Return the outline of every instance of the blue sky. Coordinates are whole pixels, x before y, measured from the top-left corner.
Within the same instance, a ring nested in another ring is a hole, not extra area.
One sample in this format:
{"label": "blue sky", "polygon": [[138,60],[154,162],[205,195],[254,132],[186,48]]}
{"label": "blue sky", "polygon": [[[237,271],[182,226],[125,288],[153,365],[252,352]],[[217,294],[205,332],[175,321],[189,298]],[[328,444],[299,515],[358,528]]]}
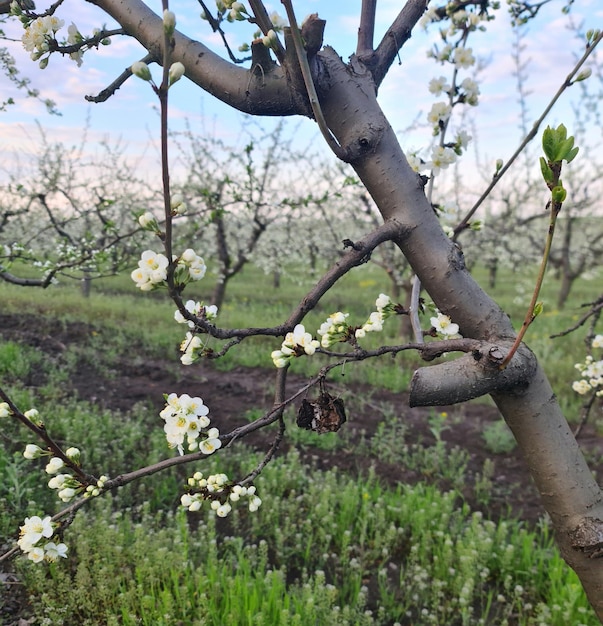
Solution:
{"label": "blue sky", "polygon": [[[142,48],[133,40],[117,37],[111,46],[87,53],[80,68],[71,60],[53,56],[47,69],[40,71],[19,43],[8,44],[22,71],[44,95],[56,101],[63,117],[50,117],[39,103],[19,97],[19,104],[0,116],[0,163],[10,162],[15,150],[34,150],[39,135],[35,125],[36,120],[46,128],[49,138],[75,143],[88,119],[90,127],[89,136],[93,142],[102,138],[121,139],[133,155],[149,154],[149,168],[157,155],[151,145],[157,138],[158,120],[155,99],[147,84],[131,78],[106,104],[85,103],[84,94],[95,94],[106,86],[127,66],[142,56]],[[504,6],[486,32],[472,35],[471,46],[484,68],[477,76],[482,94],[478,108],[466,107],[470,134],[475,136],[481,162],[490,163],[510,155],[520,140],[519,117],[512,56],[510,50],[514,37]],[[418,118],[422,123],[436,98],[428,92],[428,79],[451,73],[449,68],[439,66],[425,54],[431,43],[437,40],[437,30],[433,28],[427,34],[418,29],[402,51],[402,65],[395,64],[381,87],[379,99],[394,128],[400,132],[403,148],[420,149],[430,143],[430,128],[404,131]],[[568,18],[561,13],[562,0],[558,0],[543,9],[542,15],[530,25],[525,41],[524,61],[528,62],[530,96],[528,102],[530,117],[535,119],[566,76],[583,47],[568,28]],[[172,128],[179,129],[188,121],[195,132],[207,129],[228,141],[237,141],[241,116],[183,79],[170,91]],[[325,40],[346,59],[354,50],[361,1],[332,2],[316,0],[300,0],[294,3],[299,20],[314,11],[327,20]],[[220,44],[205,22],[198,19],[199,5],[191,0],[175,0],[172,4],[181,31],[219,49]],[[57,14],[69,24],[73,20],[84,35],[104,23],[113,26],[95,6],[81,0],[65,0],[64,12]],[[603,9],[600,0],[576,0],[571,16],[572,23],[595,27],[603,27]],[[378,6],[377,39],[403,5],[399,0],[381,0]],[[550,123],[564,122],[571,128],[571,102],[580,95],[575,87],[573,93],[551,113]],[[322,141],[313,122],[292,120],[302,142]],[[251,26],[236,23],[228,33],[234,48],[251,38]],[[16,37],[21,35],[20,24],[4,28]],[[284,15],[280,1],[266,4]],[[472,150],[465,159],[474,159]]]}

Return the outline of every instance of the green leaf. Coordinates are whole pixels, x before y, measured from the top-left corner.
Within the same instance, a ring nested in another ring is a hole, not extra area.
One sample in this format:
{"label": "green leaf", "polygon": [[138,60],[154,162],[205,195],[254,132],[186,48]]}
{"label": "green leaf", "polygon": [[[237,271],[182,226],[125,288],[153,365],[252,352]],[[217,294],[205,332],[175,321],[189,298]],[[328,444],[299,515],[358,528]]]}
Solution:
{"label": "green leaf", "polygon": [[540,157],[540,163],[541,171],[544,179],[547,183],[553,181],[553,173],[544,157]]}
{"label": "green leaf", "polygon": [[574,140],[573,136],[571,136],[565,140],[559,145],[558,150],[557,158],[556,160],[560,161],[566,159],[566,155],[573,149]]}
{"label": "green leaf", "polygon": [[566,156],[566,162],[569,163],[573,160],[578,153],[579,149],[578,147],[574,147]]}
{"label": "green leaf", "polygon": [[533,318],[537,317],[539,315],[543,312],[544,307],[544,303],[542,301],[538,302],[537,302],[534,308],[533,314]]}
{"label": "green leaf", "polygon": [[554,161],[555,151],[555,146],[556,142],[555,133],[549,126],[543,131],[542,146],[545,154],[549,161]]}

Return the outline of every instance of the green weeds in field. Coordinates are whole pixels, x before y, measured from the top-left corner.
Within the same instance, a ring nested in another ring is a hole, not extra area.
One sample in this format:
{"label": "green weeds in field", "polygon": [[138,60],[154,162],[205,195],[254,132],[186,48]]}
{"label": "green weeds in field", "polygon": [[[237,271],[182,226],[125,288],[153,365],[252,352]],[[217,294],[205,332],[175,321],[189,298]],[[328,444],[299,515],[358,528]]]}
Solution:
{"label": "green weeds in field", "polygon": [[[455,491],[444,493],[424,484],[385,489],[374,474],[353,479],[334,470],[321,472],[294,451],[271,464],[256,482],[265,502],[257,515],[236,509],[231,519],[221,520],[210,514],[161,513],[148,504],[114,512],[110,498],[101,499],[78,517],[67,534],[72,558],[46,569],[21,561],[19,571],[32,594],[33,609],[43,624],[113,624],[270,625],[339,625],[430,624],[464,625],[483,624],[560,625],[596,624],[575,578],[557,554],[545,523],[536,534],[514,523],[490,521],[460,503]],[[249,463],[251,453],[241,449],[229,459],[235,465]]]}

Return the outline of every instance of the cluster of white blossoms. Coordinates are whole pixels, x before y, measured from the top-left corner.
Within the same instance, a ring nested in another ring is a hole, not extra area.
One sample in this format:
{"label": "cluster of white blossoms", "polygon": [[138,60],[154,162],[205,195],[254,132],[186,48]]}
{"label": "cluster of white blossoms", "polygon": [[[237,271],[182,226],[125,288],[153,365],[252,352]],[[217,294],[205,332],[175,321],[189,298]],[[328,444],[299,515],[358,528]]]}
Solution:
{"label": "cluster of white blossoms", "polygon": [[[183,354],[180,358],[182,365],[190,365],[196,362],[203,354],[204,344],[202,338],[189,330],[180,345],[180,350]],[[216,319],[218,311],[217,306],[213,305],[205,305],[199,302],[192,300],[188,300],[185,304],[186,310],[197,317],[209,321]],[[180,311],[176,310],[174,314],[175,320],[179,323],[186,323],[192,330],[196,326],[193,321],[186,319]]]}
{"label": "cluster of white blossoms", "polygon": [[431,109],[427,117],[429,123],[435,126],[438,126],[440,122],[445,122],[450,117],[451,111],[451,106],[444,102],[437,102],[433,104]]}
{"label": "cluster of white blossoms", "polygon": [[[56,456],[52,456],[50,452],[41,448],[35,444],[27,444],[23,453],[24,458],[31,460],[44,456],[51,456],[46,465],[45,472],[53,477],[48,482],[48,488],[57,490],[57,496],[63,502],[68,503],[79,494],[83,493],[84,497],[98,496],[103,488],[108,476],[101,476],[95,485],[88,485],[85,490],[80,480],[67,473],[58,473],[66,466],[65,461],[61,458]],[[72,463],[79,464],[81,454],[79,449],[75,447],[70,447],[65,451],[65,455]],[[24,414],[30,419],[35,419],[38,414],[34,408]]]}
{"label": "cluster of white blossoms", "polygon": [[0,405],[0,418],[9,417],[7,416],[11,415],[11,410],[9,405],[5,402],[1,402]]}
{"label": "cluster of white blossoms", "polygon": [[[481,23],[488,20],[488,16],[484,13],[469,11],[462,9],[453,13],[450,17],[451,19],[447,27],[440,26],[440,33],[443,39],[452,37],[461,31],[485,30],[485,28]],[[427,11],[423,15],[419,23],[424,30],[432,23],[441,21],[445,17],[438,14],[439,7],[437,3],[433,2],[429,4]]]}
{"label": "cluster of white blossoms", "polygon": [[182,365],[190,365],[196,362],[202,355],[204,347],[203,341],[199,335],[196,335],[191,332],[187,332],[185,338],[180,345],[180,350],[183,354],[180,358]]}
{"label": "cluster of white blossoms", "polygon": [[371,313],[367,321],[363,326],[355,331],[355,338],[363,338],[367,332],[380,332],[383,328],[383,323],[387,318],[396,314],[395,306],[391,301],[390,297],[385,294],[381,293],[375,303],[376,311]]}
{"label": "cluster of white blossoms", "polygon": [[[39,60],[40,69],[47,68],[50,51],[50,42],[56,39],[57,32],[64,26],[65,22],[53,15],[48,15],[33,19],[24,12],[15,0],[11,4],[11,15],[18,17],[22,23],[25,31],[22,37],[22,42],[26,51],[30,52],[31,59],[35,61]],[[77,26],[72,22],[67,29],[67,38],[60,45],[73,46],[84,43],[85,39],[80,32]],[[69,53],[69,57],[80,66],[82,65],[84,47],[78,49]],[[95,28],[91,36],[95,37],[99,35],[101,29]],[[110,39],[102,39],[100,43],[104,45],[110,44]]]}
{"label": "cluster of white blossoms", "polygon": [[345,341],[349,338],[350,330],[350,326],[347,324],[346,319],[350,314],[339,311],[330,315],[325,322],[323,322],[317,332],[321,337],[320,345],[324,348],[328,348],[335,343]]}
{"label": "cluster of white blossoms", "polygon": [[[185,304],[185,309],[196,317],[205,319],[209,321],[216,319],[218,311],[217,306],[213,305],[203,305],[202,303],[192,300],[188,300]],[[194,328],[195,324],[190,320],[186,319],[179,310],[176,310],[174,314],[175,320],[179,323],[186,323],[190,328]]]}
{"label": "cluster of white blossoms", "polygon": [[288,364],[290,360],[304,354],[309,355],[313,355],[320,344],[317,340],[313,339],[312,335],[306,331],[303,324],[297,324],[292,332],[288,332],[282,344],[280,350],[276,350],[271,353],[271,357],[276,368],[283,368]]}
{"label": "cluster of white blossoms", "polygon": [[201,280],[205,276],[207,269],[203,258],[195,253],[192,249],[189,248],[184,251],[182,255],[178,258],[175,274],[175,279],[178,284],[182,285],[187,284],[190,280],[195,281]]}
{"label": "cluster of white blossoms", "polygon": [[[583,363],[576,364],[575,367],[581,374],[581,379],[573,382],[572,389],[580,395],[585,395],[594,390],[596,397],[603,397],[603,359],[599,360],[595,360],[592,356],[588,355]],[[603,335],[598,334],[594,339],[591,346],[596,349],[603,349]]]}
{"label": "cluster of white blossoms", "polygon": [[[450,21],[448,27],[440,27],[439,35],[443,43],[441,47],[435,46],[427,54],[438,62],[452,64],[455,71],[472,67],[476,61],[471,48],[465,46],[467,32],[485,28],[479,24],[489,16],[463,10],[457,11],[450,15],[443,14],[433,3],[420,21],[424,28],[431,22],[439,22],[448,17]],[[433,135],[437,136],[445,131],[454,106],[458,104],[477,106],[480,92],[477,82],[471,78],[465,78],[458,84],[450,83],[443,75],[430,80],[428,87],[430,92],[436,96],[446,95],[449,100],[434,103],[427,115],[427,120],[433,128]],[[466,148],[471,138],[465,131],[458,131],[454,142],[441,141],[439,145],[433,147],[430,160],[420,164],[416,162],[410,165],[417,171],[428,168],[434,176],[455,163]],[[451,43],[451,37],[460,33],[456,43]]]}
{"label": "cluster of white blossoms", "polygon": [[457,155],[454,149],[449,147],[445,147],[437,145],[433,147],[429,164],[431,170],[434,175],[438,174],[441,170],[446,169],[457,160]]}
{"label": "cluster of white blossoms", "polygon": [[[45,450],[34,444],[27,444],[23,453],[24,458],[31,460],[46,456],[50,457],[45,467],[45,472],[53,477],[48,482],[48,488],[57,490],[57,495],[61,501],[67,503],[82,492],[85,497],[98,496],[104,487],[108,477],[102,475],[95,485],[88,485],[85,490],[82,482],[69,473],[59,473],[66,465],[65,460],[57,456],[52,456],[50,450]],[[20,527],[20,537],[17,543],[20,548],[27,556],[31,560],[36,563],[44,561],[56,561],[59,557],[66,558],[67,546],[63,543],[57,543],[47,540],[53,538],[54,528],[49,515],[43,519],[38,516],[33,516],[25,519],[24,525]],[[79,448],[71,447],[65,451],[65,456],[70,462],[78,464],[81,454]],[[37,409],[30,409],[23,414],[32,421],[38,422],[39,415]],[[8,405],[4,402],[0,407],[0,417],[8,414]]]}
{"label": "cluster of white blossoms", "polygon": [[183,494],[181,498],[181,505],[192,512],[200,510],[203,501],[211,501],[211,509],[220,517],[226,517],[232,509],[232,503],[241,501],[247,497],[249,511],[254,512],[258,510],[263,501],[256,495],[255,485],[245,486],[237,484],[231,484],[226,473],[211,475],[205,478],[201,472],[197,472],[188,479],[188,485],[196,491],[191,493]]}
{"label": "cluster of white blossoms", "polygon": [[440,311],[436,309],[436,316],[430,318],[430,322],[437,335],[440,339],[456,339],[461,337],[458,324],[452,322],[450,317],[441,313]]}
{"label": "cluster of white blossoms", "polygon": [[[64,25],[64,21],[52,15],[48,15],[43,17],[39,17],[30,21],[27,17],[23,17],[25,30],[22,36],[22,42],[26,51],[30,52],[31,59],[35,61],[39,60],[44,54],[48,53],[50,49],[49,42],[54,39],[56,34]],[[21,11],[16,2],[12,2],[11,9],[15,15],[19,15]],[[18,7],[13,10],[13,6]]]}
{"label": "cluster of white blossoms", "polygon": [[[169,262],[166,256],[160,253],[156,253],[151,250],[147,250],[142,253],[138,266],[131,274],[131,278],[142,291],[151,291],[166,284]],[[177,284],[184,285],[191,281],[201,280],[205,275],[207,269],[204,260],[191,249],[187,249],[180,257],[174,257],[176,264],[174,279]]]}
{"label": "cluster of white blossoms", "polygon": [[51,562],[55,561],[59,558],[66,558],[68,549],[64,543],[57,543],[47,540],[53,537],[54,529],[50,515],[42,519],[38,516],[34,516],[25,518],[24,523],[20,528],[20,536],[17,543],[22,551],[26,554],[29,559],[35,563],[41,562],[45,560]]}
{"label": "cluster of white blossoms", "polygon": [[138,268],[131,273],[131,279],[135,282],[137,287],[143,291],[150,291],[165,284],[169,262],[165,255],[148,250],[141,254],[141,259],[138,263]]}
{"label": "cluster of white blossoms", "polygon": [[[208,428],[210,421],[208,417],[209,409],[200,397],[191,397],[187,394],[179,395],[172,393],[165,397],[166,405],[160,413],[160,417],[165,421],[164,429],[169,447],[178,449],[180,456],[184,454],[183,446],[186,438],[189,451],[199,450],[205,454],[211,454],[221,447],[221,442],[219,438],[219,431],[216,427]],[[202,434],[204,438],[199,442]]]}

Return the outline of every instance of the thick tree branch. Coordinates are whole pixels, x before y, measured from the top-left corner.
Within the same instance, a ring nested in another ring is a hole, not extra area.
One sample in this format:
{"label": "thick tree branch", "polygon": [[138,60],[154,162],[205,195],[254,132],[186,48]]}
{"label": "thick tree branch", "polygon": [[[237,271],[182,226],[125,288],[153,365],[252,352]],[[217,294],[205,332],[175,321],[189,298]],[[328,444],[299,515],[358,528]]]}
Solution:
{"label": "thick tree branch", "polygon": [[454,360],[441,363],[415,371],[410,386],[410,406],[439,406],[459,403],[496,392],[524,389],[537,368],[536,360],[530,351],[524,348],[518,353],[504,370],[500,370],[499,366],[505,354],[509,349],[511,344],[502,342],[497,344],[485,344],[470,353]]}
{"label": "thick tree branch", "polygon": [[394,21],[392,25],[387,31],[375,51],[368,60],[362,59],[371,69],[375,83],[378,87],[382,82],[403,45],[411,36],[412,30],[427,8],[428,0],[407,0],[407,2]]}
{"label": "thick tree branch", "polygon": [[[268,74],[254,73],[223,59],[201,43],[193,40],[177,31],[174,34],[174,46],[171,56],[172,62],[181,61],[186,69],[185,76],[203,89],[237,110],[254,115],[279,116],[287,116],[304,113],[293,98],[284,71],[278,67]],[[119,22],[127,34],[138,40],[149,52],[159,64],[163,57],[163,21],[140,0],[89,0]]]}

